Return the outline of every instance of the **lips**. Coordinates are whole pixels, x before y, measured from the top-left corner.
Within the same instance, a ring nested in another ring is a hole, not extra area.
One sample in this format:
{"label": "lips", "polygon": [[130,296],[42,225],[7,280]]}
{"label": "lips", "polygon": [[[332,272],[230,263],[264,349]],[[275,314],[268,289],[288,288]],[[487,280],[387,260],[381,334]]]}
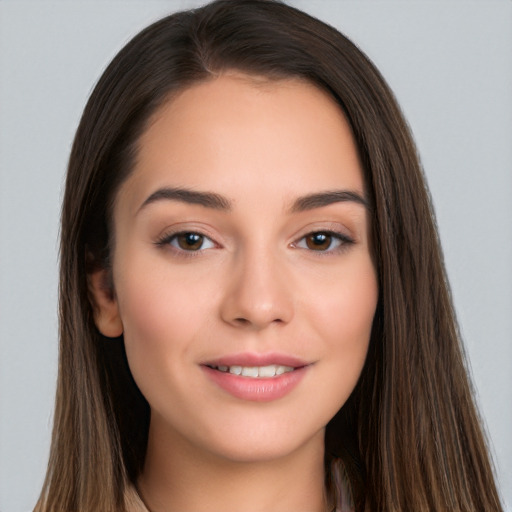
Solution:
{"label": "lips", "polygon": [[201,364],[201,368],[213,383],[232,396],[239,399],[260,402],[266,402],[282,398],[293,391],[308,371],[311,364],[305,361],[290,355],[274,353],[260,354],[243,353],[227,356]]}

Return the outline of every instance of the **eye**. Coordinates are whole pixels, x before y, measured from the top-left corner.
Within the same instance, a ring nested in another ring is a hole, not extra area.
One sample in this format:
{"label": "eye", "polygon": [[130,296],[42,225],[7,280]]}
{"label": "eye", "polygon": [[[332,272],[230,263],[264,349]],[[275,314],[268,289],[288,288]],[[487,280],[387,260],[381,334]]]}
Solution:
{"label": "eye", "polygon": [[181,251],[194,252],[215,247],[214,242],[209,238],[201,233],[193,232],[179,232],[165,237],[157,243],[160,245],[169,245]]}
{"label": "eye", "polygon": [[345,245],[353,243],[353,240],[343,234],[329,231],[320,231],[309,233],[293,245],[296,247],[319,252],[330,252],[340,248]]}

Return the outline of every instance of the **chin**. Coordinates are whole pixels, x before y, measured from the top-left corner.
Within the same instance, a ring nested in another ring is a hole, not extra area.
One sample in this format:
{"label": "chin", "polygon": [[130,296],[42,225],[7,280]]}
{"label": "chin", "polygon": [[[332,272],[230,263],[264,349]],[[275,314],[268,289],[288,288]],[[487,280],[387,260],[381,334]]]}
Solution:
{"label": "chin", "polygon": [[213,439],[209,445],[210,451],[221,458],[234,463],[261,463],[285,458],[302,450],[308,451],[312,449],[317,451],[321,449],[323,455],[325,428],[321,428],[312,434],[308,432],[295,432],[282,428],[277,432],[273,429],[252,426],[251,428],[241,428],[219,438]]}

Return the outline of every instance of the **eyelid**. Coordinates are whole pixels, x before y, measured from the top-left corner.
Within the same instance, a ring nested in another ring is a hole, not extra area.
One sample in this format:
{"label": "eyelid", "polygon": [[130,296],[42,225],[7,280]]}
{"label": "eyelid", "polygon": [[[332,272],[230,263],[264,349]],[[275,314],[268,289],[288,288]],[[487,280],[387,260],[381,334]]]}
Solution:
{"label": "eyelid", "polygon": [[329,233],[348,239],[355,241],[355,235],[352,228],[351,229],[341,222],[329,221],[323,221],[319,220],[308,224],[299,229],[293,237],[294,241],[311,234],[323,232],[324,233]]}

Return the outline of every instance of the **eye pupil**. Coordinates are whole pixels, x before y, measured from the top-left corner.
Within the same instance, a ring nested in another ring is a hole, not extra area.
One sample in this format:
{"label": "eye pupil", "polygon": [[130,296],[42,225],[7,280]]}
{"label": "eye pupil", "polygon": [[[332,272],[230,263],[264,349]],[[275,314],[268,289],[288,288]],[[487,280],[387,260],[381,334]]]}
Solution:
{"label": "eye pupil", "polygon": [[325,250],[329,248],[331,244],[332,240],[332,236],[327,233],[318,232],[320,233],[314,233],[306,237],[306,244],[309,249],[320,251],[318,250]]}
{"label": "eye pupil", "polygon": [[199,250],[202,246],[204,237],[197,233],[183,233],[178,236],[177,239],[178,244],[181,249],[189,251]]}

